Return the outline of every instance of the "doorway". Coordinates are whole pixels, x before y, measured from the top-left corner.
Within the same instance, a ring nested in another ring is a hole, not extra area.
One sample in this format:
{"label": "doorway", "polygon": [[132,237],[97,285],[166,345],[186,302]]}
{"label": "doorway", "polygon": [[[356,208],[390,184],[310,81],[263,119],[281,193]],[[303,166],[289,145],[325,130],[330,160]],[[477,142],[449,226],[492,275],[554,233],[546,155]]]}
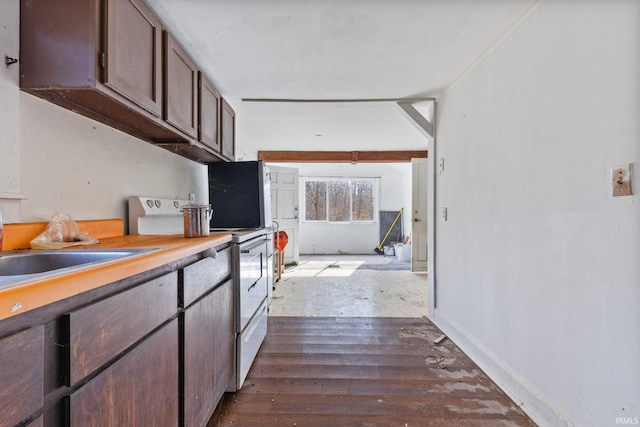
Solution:
{"label": "doorway", "polygon": [[305,182],[322,180],[335,181],[359,181],[370,179],[377,181],[375,206],[376,212],[387,210],[398,211],[403,208],[403,229],[408,238],[411,234],[413,223],[413,169],[410,163],[392,164],[269,164],[270,171],[278,171],[282,168],[299,170],[298,198],[299,212],[299,259],[286,267],[282,277],[275,287],[269,315],[280,316],[351,316],[394,317],[425,317],[427,313],[427,275],[411,273],[411,262],[400,263],[394,254],[378,255],[374,250],[381,241],[380,230],[377,222],[359,224],[342,222],[334,223],[308,221],[305,215]]}
{"label": "doorway", "polygon": [[277,229],[276,231],[282,231],[286,233],[288,240],[287,244],[284,249],[284,264],[290,264],[297,263],[299,258],[299,178],[298,169],[293,167],[289,167],[269,165],[269,173],[271,184],[271,200],[272,218]]}

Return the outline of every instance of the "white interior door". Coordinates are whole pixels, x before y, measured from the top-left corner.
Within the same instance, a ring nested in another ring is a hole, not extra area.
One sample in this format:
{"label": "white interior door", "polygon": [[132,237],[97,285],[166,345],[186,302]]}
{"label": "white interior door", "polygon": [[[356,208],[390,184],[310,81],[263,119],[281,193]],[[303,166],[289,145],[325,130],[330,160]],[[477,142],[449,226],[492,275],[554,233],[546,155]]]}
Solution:
{"label": "white interior door", "polygon": [[412,260],[411,265],[414,272],[427,272],[427,209],[427,188],[428,166],[427,159],[412,159],[412,231],[411,235],[412,239]]}
{"label": "white interior door", "polygon": [[271,166],[269,166],[271,185],[271,195],[272,217],[279,225],[279,229],[285,231],[288,237],[288,243],[285,249],[285,263],[298,262],[299,258],[299,207],[298,188],[299,174],[298,169],[285,167]]}

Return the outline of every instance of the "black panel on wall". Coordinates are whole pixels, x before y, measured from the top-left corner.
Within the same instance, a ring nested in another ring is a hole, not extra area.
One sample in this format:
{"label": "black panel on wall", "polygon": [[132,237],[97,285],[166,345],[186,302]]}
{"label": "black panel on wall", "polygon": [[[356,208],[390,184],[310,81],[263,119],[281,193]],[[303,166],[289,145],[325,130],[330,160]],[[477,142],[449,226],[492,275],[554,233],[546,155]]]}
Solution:
{"label": "black panel on wall", "polygon": [[[393,223],[399,211],[379,211],[380,225],[380,235],[379,237],[380,241],[384,238],[387,232]],[[403,226],[402,228],[403,220],[403,215],[401,214],[388,236],[382,243],[382,246],[390,244],[396,242],[402,242],[403,238]]]}

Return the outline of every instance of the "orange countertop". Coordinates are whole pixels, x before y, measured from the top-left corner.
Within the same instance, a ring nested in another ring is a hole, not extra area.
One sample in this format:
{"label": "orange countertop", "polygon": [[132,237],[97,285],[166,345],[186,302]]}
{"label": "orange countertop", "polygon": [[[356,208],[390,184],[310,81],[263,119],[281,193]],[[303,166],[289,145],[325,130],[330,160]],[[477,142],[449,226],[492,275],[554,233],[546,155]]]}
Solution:
{"label": "orange countertop", "polygon": [[193,238],[186,238],[181,235],[130,235],[102,238],[98,244],[69,248],[75,250],[157,248],[159,250],[122,260],[118,260],[105,264],[58,276],[31,282],[0,290],[0,320],[11,317],[116,281],[150,270],[231,241],[232,236],[228,233],[213,233],[209,236]]}

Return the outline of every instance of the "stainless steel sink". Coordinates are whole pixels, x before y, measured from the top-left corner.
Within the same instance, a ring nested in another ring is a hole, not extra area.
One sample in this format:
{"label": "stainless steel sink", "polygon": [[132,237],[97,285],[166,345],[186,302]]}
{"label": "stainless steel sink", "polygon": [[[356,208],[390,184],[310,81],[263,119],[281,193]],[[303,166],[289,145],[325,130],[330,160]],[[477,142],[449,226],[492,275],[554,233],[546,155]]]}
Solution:
{"label": "stainless steel sink", "polygon": [[73,250],[51,251],[36,250],[14,251],[5,251],[0,254],[0,289],[37,280],[88,268],[145,254],[158,249],[113,249],[109,250]]}

